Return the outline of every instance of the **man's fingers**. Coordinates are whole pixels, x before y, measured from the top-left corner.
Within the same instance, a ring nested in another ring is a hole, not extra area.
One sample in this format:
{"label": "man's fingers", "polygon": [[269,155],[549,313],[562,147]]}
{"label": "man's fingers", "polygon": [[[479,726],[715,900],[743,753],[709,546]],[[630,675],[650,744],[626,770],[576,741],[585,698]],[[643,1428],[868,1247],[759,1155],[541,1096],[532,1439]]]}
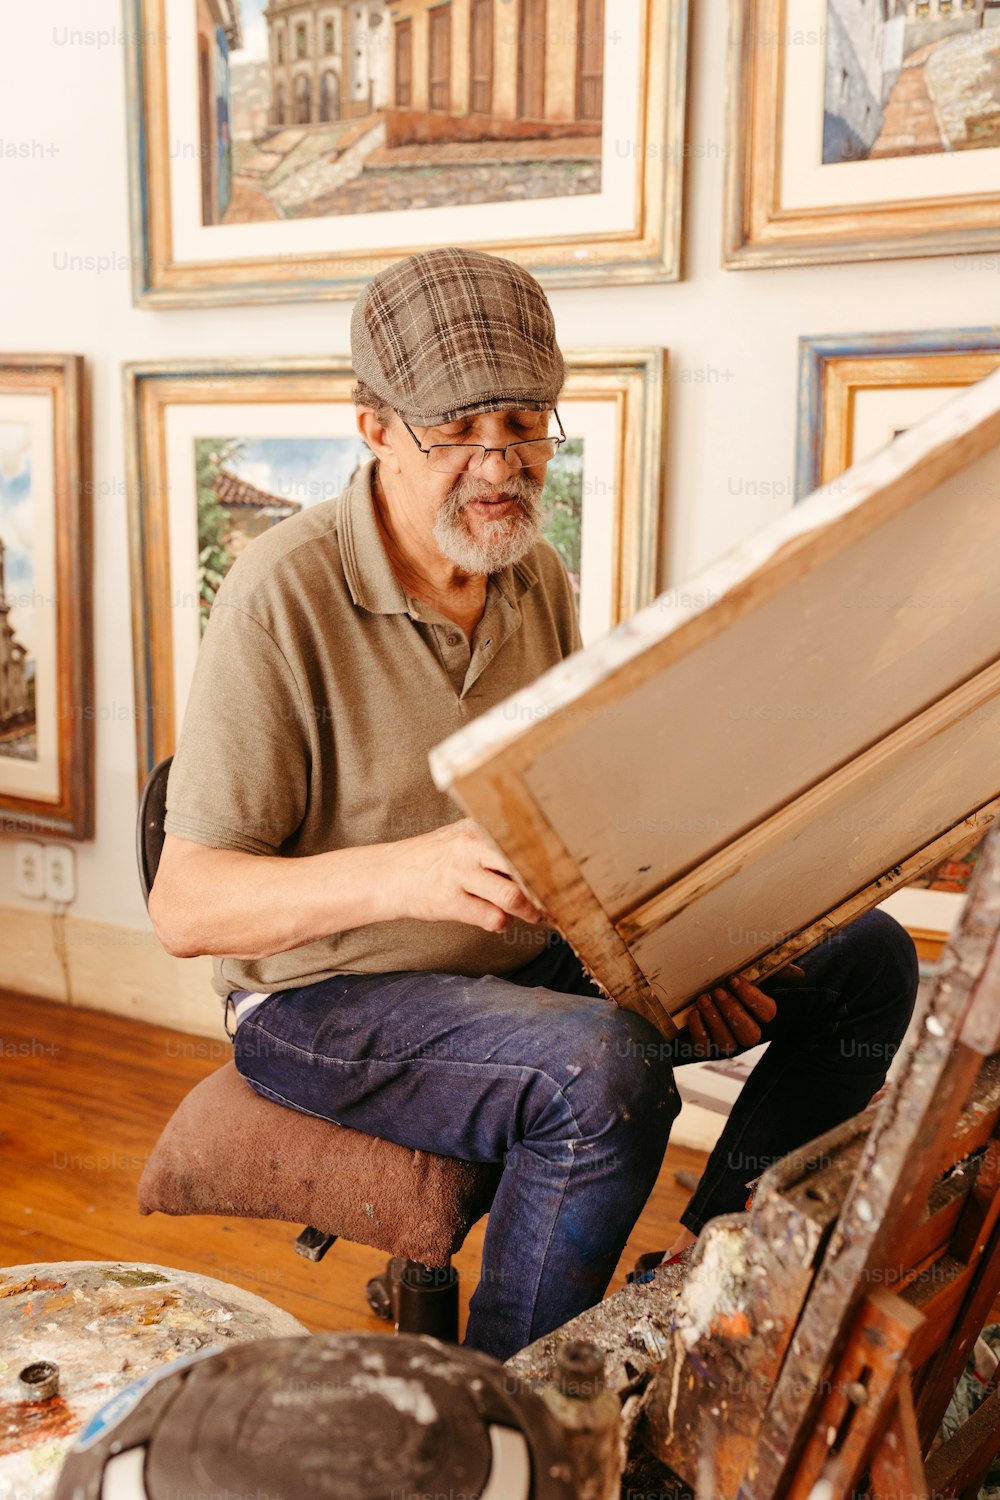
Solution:
{"label": "man's fingers", "polygon": [[722,1053],[729,1054],[737,1051],[737,1043],[712,997],[706,993],[697,997],[696,1005],[711,1035],[712,1040]]}
{"label": "man's fingers", "polygon": [[[541,909],[537,907],[521,886],[516,877],[502,872],[490,872],[496,873],[503,884],[505,898],[504,905],[516,915],[525,917],[526,920],[539,921],[543,919],[545,914]],[[507,898],[516,904],[510,906]],[[512,896],[509,888],[513,889]]]}
{"label": "man's fingers", "polygon": [[502,911],[531,923],[537,923],[542,920],[543,915],[527,898],[513,879],[493,871],[483,869],[466,882],[466,890],[471,894],[491,903]]}
{"label": "man's fingers", "polygon": [[485,932],[503,933],[511,926],[512,918],[490,901],[481,897],[470,891],[464,891],[459,899],[453,919],[482,928]]}
{"label": "man's fingers", "polygon": [[519,885],[515,877],[499,876],[504,886],[504,907],[514,915],[533,923],[541,922],[544,918],[544,912],[535,905]]}
{"label": "man's fingers", "polygon": [[759,1021],[765,1023],[773,1019],[777,1013],[777,1006],[774,999],[747,981],[739,977],[735,977],[729,982],[737,1000]]}
{"label": "man's fingers", "polygon": [[714,992],[714,998],[718,1008],[735,1039],[743,1047],[753,1047],[760,1041],[761,1035],[760,1026],[740,1001],[723,988],[717,988]]}
{"label": "man's fingers", "polygon": [[529,921],[541,921],[545,914],[536,907],[520,886],[516,873],[506,857],[485,834],[478,831],[487,848],[480,851],[479,860],[480,867],[490,875],[497,875],[507,885],[513,886],[521,903],[518,907],[511,905],[506,893],[496,902],[504,909]]}
{"label": "man's fingers", "polygon": [[478,846],[475,852],[482,868],[502,875],[516,881],[516,873],[509,859],[488,834],[477,825],[473,824],[472,830]]}
{"label": "man's fingers", "polygon": [[711,1054],[712,1048],[710,1038],[703,1022],[697,1011],[693,1011],[688,1018],[688,1030],[692,1045],[692,1049],[696,1056],[708,1058]]}

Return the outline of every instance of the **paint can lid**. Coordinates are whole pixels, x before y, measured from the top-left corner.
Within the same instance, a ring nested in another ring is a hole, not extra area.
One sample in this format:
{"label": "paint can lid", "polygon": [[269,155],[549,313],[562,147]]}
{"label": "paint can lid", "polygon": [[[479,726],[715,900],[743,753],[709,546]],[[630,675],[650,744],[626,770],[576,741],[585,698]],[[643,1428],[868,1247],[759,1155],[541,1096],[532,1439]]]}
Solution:
{"label": "paint can lid", "polygon": [[18,1377],[20,1391],[24,1399],[31,1402],[45,1402],[59,1393],[59,1366],[51,1361],[37,1361],[23,1368]]}

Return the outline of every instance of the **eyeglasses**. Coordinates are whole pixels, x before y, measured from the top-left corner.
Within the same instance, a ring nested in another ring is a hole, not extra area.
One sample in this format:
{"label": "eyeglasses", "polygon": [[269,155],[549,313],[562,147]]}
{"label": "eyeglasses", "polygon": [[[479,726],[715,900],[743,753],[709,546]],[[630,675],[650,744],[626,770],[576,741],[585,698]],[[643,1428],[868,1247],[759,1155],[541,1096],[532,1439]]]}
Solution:
{"label": "eyeglasses", "polygon": [[554,456],[559,446],[567,440],[558,412],[555,408],[553,412],[559,427],[559,435],[513,442],[501,447],[488,447],[478,444],[439,444],[423,447],[410,426],[400,418],[421,453],[427,455],[429,468],[437,472],[457,473],[467,469],[474,471],[480,467],[489,453],[501,452],[505,462],[510,468],[530,467],[547,462]]}

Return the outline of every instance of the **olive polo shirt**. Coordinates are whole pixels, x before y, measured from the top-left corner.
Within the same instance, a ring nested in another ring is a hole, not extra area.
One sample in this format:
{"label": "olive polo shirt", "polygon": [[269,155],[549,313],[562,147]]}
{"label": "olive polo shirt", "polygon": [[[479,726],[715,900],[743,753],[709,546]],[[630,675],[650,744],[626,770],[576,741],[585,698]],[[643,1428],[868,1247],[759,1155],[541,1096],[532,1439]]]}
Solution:
{"label": "olive polo shirt", "polygon": [[[470,641],[458,625],[405,593],[393,570],[380,535],[372,492],[374,464],[369,462],[341,495],[281,522],[241,552],[218,592],[201,645],[167,791],[166,832],[212,847],[293,858],[349,847],[402,840],[461,819],[461,809],[433,784],[427,757],[432,747],[581,646],[575,602],[567,572],[552,545],[541,539],[522,561],[489,577],[484,614]],[[494,934],[468,924],[404,919],[337,932],[286,952],[251,960],[219,956],[213,960],[213,986],[222,997],[234,989],[267,992],[308,984],[339,973],[433,970],[474,976],[512,972],[533,958],[552,928],[516,921],[506,933]]]}

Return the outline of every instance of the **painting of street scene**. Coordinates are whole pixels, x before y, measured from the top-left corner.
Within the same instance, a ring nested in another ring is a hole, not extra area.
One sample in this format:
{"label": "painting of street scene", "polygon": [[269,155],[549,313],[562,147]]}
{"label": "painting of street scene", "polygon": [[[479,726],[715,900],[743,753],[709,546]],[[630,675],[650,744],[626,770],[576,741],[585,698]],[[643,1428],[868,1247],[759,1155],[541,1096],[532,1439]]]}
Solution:
{"label": "painting of street scene", "polygon": [[[253,539],[283,520],[311,506],[337,497],[371,453],[359,438],[252,438],[232,436],[224,438],[198,438],[194,443],[198,525],[198,585],[200,624],[203,633],[215,595],[238,555]],[[569,439],[550,463],[544,495],[544,533],[557,549],[565,563],[579,604],[583,492],[583,440]]]}
{"label": "painting of street scene", "polygon": [[196,0],[202,223],[232,224],[594,194],[601,190],[605,0],[267,0]]}
{"label": "painting of street scene", "polygon": [[37,602],[33,556],[34,507],[32,502],[31,431],[27,423],[0,420],[0,756],[20,760],[37,761],[35,695],[35,656],[33,651],[32,604]]}
{"label": "painting of street scene", "polygon": [[825,101],[823,147],[823,164],[1000,147],[1000,0],[827,0]]}

